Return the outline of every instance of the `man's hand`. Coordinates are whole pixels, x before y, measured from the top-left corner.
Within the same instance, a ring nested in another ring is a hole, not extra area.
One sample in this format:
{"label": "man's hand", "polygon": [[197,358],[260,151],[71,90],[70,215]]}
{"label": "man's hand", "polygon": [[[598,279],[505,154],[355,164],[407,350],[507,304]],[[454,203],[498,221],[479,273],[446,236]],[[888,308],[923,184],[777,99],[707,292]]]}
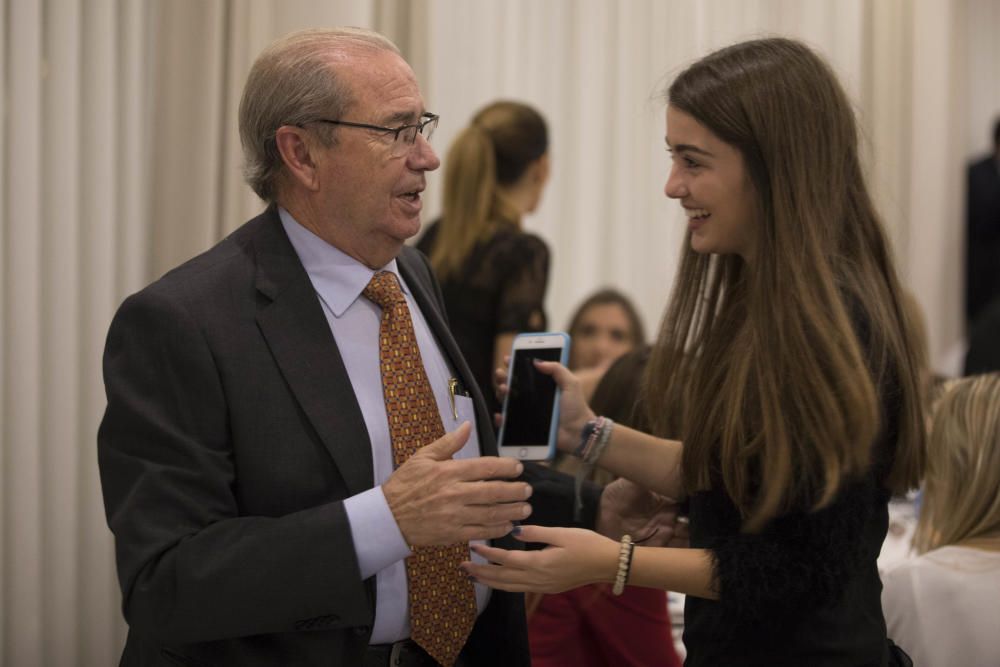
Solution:
{"label": "man's hand", "polygon": [[467,421],[458,428],[419,450],[396,470],[382,486],[385,497],[406,542],[412,546],[443,545],[472,540],[498,538],[510,532],[514,521],[519,521],[530,515],[531,507],[526,501],[532,490],[528,483],[503,481],[520,475],[524,466],[515,459],[493,457],[453,460],[452,456],[461,449],[469,437],[471,426]]}
{"label": "man's hand", "polygon": [[643,541],[644,546],[688,547],[688,526],[685,518],[678,515],[678,505],[676,501],[648,490],[622,477],[606,486],[601,498],[595,528],[601,534],[618,541],[625,533],[632,535],[633,539]]}

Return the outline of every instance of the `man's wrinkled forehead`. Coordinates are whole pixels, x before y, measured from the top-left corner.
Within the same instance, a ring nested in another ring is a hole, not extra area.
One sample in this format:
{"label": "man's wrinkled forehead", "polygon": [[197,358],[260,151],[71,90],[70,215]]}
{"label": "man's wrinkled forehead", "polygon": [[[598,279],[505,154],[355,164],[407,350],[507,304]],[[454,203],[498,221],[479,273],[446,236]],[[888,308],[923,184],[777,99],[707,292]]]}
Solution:
{"label": "man's wrinkled forehead", "polygon": [[336,69],[338,76],[347,87],[352,102],[348,108],[352,112],[362,110],[378,114],[378,122],[385,124],[398,124],[416,122],[424,111],[422,96],[413,70],[400,55],[388,50],[365,49],[345,53],[341,51],[331,55],[330,66]]}

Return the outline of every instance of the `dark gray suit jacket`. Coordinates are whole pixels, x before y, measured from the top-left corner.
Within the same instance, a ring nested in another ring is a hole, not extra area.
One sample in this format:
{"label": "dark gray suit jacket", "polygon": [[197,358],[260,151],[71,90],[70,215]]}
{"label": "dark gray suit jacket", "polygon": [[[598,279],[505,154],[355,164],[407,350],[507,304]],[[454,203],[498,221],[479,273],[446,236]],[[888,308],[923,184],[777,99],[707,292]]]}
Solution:
{"label": "dark gray suit jacket", "polygon": [[[350,381],[316,294],[272,207],[210,250],[174,270],[124,302],[111,324],[103,362],[108,406],[98,434],[99,463],[108,522],[114,534],[124,613],[130,629],[122,665],[361,665],[374,617],[374,578],[362,581],[342,500],[374,486],[370,442]],[[422,254],[405,247],[397,263],[450,365],[473,395],[482,454],[497,454],[490,416],[444,320],[440,291]],[[494,591],[463,653],[471,665],[529,665],[522,596]],[[543,469],[532,467],[525,476],[533,485],[534,522],[569,525],[571,484]],[[588,523],[592,522],[598,496],[592,489],[587,495]],[[496,544],[519,549],[520,543],[505,537]]]}

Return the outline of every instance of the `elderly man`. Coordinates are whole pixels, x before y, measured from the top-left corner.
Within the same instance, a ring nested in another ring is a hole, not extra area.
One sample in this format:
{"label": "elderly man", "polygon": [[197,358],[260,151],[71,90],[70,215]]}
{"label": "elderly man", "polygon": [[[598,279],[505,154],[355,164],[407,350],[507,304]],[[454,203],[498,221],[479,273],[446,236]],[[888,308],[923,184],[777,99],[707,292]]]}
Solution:
{"label": "elderly man", "polygon": [[[403,244],[419,230],[425,173],[440,166],[429,140],[438,118],[426,110],[413,73],[394,45],[373,32],[346,29],[298,32],[272,45],[257,59],[248,78],[239,111],[247,181],[270,207],[213,248],[124,301],[111,326],[104,356],[108,407],[97,439],[108,523],[114,533],[124,612],[130,628],[122,665],[528,665],[523,598],[475,585],[459,569],[472,541],[488,540],[517,549],[509,531],[535,507],[533,521],[569,523],[571,486],[545,470],[498,457],[489,414],[445,323],[440,293],[423,256]],[[585,500],[592,524],[598,494],[592,489]]]}

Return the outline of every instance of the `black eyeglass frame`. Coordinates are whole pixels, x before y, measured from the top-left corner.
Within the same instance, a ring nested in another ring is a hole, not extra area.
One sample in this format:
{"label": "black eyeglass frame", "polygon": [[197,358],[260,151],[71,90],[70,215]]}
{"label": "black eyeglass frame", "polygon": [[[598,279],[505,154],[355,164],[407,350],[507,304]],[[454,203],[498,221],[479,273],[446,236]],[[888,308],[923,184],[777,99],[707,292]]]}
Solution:
{"label": "black eyeglass frame", "polygon": [[383,132],[387,134],[393,134],[393,139],[394,143],[398,142],[401,134],[406,130],[415,129],[412,140],[406,140],[404,135],[404,143],[409,144],[415,143],[417,134],[424,135],[424,130],[429,124],[434,124],[426,138],[429,140],[430,136],[436,127],[440,117],[436,114],[425,112],[421,116],[422,121],[417,123],[409,124],[394,128],[349,121],[326,119],[317,119],[312,122],[317,122],[366,129]]}

